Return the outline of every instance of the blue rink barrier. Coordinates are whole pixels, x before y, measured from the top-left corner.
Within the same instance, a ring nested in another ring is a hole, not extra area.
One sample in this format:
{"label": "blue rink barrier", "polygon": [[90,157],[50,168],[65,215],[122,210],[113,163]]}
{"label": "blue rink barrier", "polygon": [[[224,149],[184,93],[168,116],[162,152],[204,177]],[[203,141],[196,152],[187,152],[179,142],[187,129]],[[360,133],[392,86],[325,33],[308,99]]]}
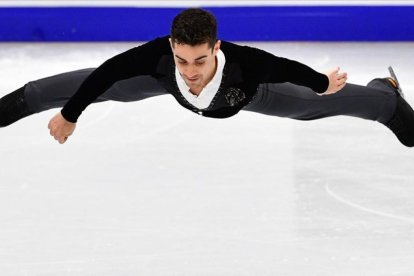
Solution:
{"label": "blue rink barrier", "polygon": [[[275,6],[271,7],[205,7],[216,15],[219,25],[219,37],[225,40],[236,41],[414,41],[414,6]],[[93,7],[1,7],[0,12],[0,41],[146,41],[155,37],[168,34],[173,17],[183,9],[177,8]]]}

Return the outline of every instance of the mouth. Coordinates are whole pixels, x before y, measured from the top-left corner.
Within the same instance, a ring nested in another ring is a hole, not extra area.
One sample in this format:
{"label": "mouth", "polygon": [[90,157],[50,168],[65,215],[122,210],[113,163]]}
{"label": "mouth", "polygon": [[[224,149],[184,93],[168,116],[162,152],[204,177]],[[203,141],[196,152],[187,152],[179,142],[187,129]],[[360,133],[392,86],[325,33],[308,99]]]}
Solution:
{"label": "mouth", "polygon": [[191,77],[186,77],[187,80],[191,82],[194,82],[198,80],[200,78],[197,76],[193,77],[189,78]]}

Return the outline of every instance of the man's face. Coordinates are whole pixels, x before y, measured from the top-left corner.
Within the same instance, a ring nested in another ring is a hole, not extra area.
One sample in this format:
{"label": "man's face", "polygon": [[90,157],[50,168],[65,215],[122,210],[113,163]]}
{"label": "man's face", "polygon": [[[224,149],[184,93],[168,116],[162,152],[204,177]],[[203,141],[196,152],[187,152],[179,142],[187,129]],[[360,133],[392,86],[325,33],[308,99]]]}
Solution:
{"label": "man's face", "polygon": [[175,63],[181,75],[189,88],[193,90],[198,90],[203,88],[214,76],[216,69],[216,55],[220,46],[220,40],[215,45],[213,49],[209,47],[208,43],[192,46],[184,44],[173,43],[172,48]]}

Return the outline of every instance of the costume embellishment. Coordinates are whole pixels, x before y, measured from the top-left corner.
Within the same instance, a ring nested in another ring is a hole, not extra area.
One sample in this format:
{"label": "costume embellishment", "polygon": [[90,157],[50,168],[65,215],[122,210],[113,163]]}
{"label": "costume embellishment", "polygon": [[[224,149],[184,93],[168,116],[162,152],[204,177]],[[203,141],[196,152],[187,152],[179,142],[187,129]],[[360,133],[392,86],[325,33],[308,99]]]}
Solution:
{"label": "costume embellishment", "polygon": [[238,105],[246,98],[245,94],[241,89],[232,87],[230,88],[228,88],[225,92],[225,98],[227,102],[230,106],[234,106]]}

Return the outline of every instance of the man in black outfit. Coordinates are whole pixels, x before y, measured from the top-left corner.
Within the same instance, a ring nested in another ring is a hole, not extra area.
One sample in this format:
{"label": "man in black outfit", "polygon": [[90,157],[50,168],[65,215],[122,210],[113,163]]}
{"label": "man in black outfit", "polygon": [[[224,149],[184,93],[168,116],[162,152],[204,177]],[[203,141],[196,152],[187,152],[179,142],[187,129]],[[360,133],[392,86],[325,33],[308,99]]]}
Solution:
{"label": "man in black outfit", "polygon": [[108,60],[96,69],[87,69],[70,72],[31,82],[0,99],[0,126],[6,126],[26,116],[52,108],[61,107],[64,108],[49,121],[50,134],[60,143],[64,143],[74,132],[78,118],[89,104],[107,100],[124,101],[136,101],[159,95],[170,94],[184,107],[200,115],[215,118],[226,118],[234,115],[243,110],[302,120],[310,120],[340,115],[347,115],[380,122],[392,130],[401,143],[409,147],[414,147],[414,111],[403,98],[397,81],[392,78],[378,78],[363,86],[346,83],[347,75],[336,68],[324,74],[317,72],[305,65],[295,61],[275,56],[262,50],[218,40],[216,36],[217,32],[216,21],[213,15],[203,9],[188,9],[183,11],[174,18],[170,36],[159,38],[120,54]]}

